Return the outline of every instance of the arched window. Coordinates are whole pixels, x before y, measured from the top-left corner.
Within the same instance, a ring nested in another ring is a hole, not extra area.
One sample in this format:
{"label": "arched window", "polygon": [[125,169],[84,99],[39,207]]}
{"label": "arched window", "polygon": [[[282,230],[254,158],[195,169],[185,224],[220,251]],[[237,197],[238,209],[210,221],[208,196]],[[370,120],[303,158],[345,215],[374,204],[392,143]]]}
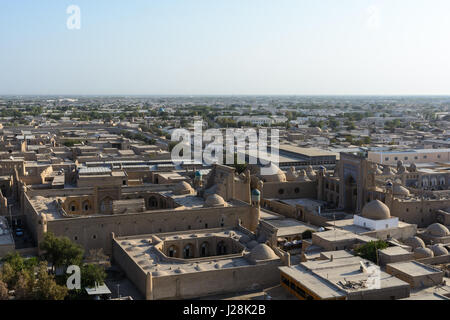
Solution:
{"label": "arched window", "polygon": [[226,255],[227,253],[227,248],[224,242],[222,241],[220,241],[217,245],[217,255]]}
{"label": "arched window", "polygon": [[78,210],[78,206],[76,202],[74,201],[72,201],[69,206],[69,210],[72,212],[76,212]]}
{"label": "arched window", "polygon": [[169,249],[168,252],[168,256],[171,257],[176,257],[177,250],[176,246],[172,245]]}
{"label": "arched window", "polygon": [[201,246],[201,257],[207,257],[209,254],[209,244],[208,242],[204,242]]}
{"label": "arched window", "polygon": [[189,244],[185,246],[183,250],[183,255],[185,259],[188,259],[193,257],[193,245],[191,244]]}
{"label": "arched window", "polygon": [[431,180],[431,186],[436,186],[437,185],[437,181],[436,177],[433,177]]}
{"label": "arched window", "polygon": [[91,208],[90,202],[86,200],[85,202],[84,200],[82,207],[83,211],[85,211],[85,212],[90,210]]}

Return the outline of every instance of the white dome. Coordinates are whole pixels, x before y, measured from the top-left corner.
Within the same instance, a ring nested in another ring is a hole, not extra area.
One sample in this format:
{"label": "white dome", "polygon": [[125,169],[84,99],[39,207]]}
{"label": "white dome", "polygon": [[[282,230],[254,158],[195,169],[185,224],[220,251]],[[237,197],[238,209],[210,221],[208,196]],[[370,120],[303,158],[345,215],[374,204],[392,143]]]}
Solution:
{"label": "white dome", "polygon": [[365,205],[362,211],[362,216],[365,218],[373,220],[381,220],[390,219],[391,217],[390,213],[390,209],[382,202],[378,200],[375,200]]}

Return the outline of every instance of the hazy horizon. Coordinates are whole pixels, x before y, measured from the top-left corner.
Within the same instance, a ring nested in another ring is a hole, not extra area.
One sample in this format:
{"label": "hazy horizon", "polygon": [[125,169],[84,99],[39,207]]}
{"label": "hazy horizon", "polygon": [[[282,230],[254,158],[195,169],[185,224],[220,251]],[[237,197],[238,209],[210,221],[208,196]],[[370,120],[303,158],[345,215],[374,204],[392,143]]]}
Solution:
{"label": "hazy horizon", "polygon": [[[0,96],[329,96],[450,97],[450,43],[446,40],[450,25],[450,2],[443,0],[428,1],[422,0],[340,0],[281,0],[277,1],[255,0],[189,1],[173,0],[97,1],[77,0],[24,0],[20,1],[4,0],[0,5]],[[71,14],[66,12],[70,4],[80,7],[80,30],[67,29],[67,21]]]}

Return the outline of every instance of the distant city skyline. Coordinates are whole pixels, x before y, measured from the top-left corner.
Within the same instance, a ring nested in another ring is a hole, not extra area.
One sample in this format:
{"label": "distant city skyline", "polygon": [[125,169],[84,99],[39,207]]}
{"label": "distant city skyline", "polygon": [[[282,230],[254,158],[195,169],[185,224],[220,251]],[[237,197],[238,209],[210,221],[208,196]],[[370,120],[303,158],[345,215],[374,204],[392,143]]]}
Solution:
{"label": "distant city skyline", "polygon": [[[446,40],[450,26],[448,1],[400,0],[396,1],[380,0],[289,0],[271,1],[257,0],[187,1],[137,0],[132,2],[105,0],[38,1],[26,0],[21,1],[3,0],[0,5],[0,95],[83,96],[374,96],[450,96],[450,64],[447,60],[450,55],[450,43]],[[68,19],[73,15],[66,11],[72,4],[80,8],[80,29],[68,29]]]}

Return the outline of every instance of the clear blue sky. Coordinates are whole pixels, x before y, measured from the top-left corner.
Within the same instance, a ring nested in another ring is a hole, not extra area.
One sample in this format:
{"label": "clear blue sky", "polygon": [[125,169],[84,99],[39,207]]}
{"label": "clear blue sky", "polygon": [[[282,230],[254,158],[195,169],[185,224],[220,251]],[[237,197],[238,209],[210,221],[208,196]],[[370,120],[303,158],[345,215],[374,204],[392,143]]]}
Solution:
{"label": "clear blue sky", "polygon": [[[450,0],[440,0],[222,0],[0,0],[0,94],[450,94]],[[81,30],[67,30],[67,8],[72,3],[81,8]]]}

